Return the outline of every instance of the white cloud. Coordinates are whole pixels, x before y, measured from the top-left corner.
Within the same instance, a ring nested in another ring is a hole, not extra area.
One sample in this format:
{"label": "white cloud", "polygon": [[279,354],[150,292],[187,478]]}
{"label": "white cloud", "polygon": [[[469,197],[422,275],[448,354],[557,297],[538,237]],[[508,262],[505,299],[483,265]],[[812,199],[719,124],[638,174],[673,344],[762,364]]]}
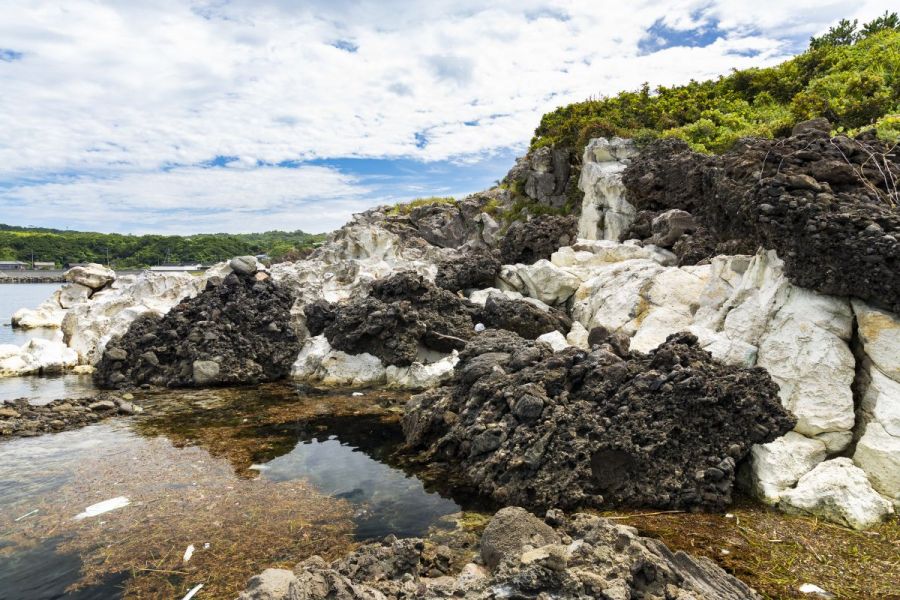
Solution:
{"label": "white cloud", "polygon": [[[887,2],[794,1],[678,0],[671,2],[599,2],[595,0],[407,1],[176,0],[150,2],[66,0],[0,0],[0,44],[18,58],[0,61],[0,202],[113,201],[139,213],[149,193],[191,194],[183,200],[190,206],[235,211],[234,202],[275,198],[267,184],[290,185],[294,177],[260,165],[317,158],[368,157],[471,160],[503,148],[523,148],[544,112],[571,101],[637,87],[642,83],[671,84],[782,60],[795,48],[790,40],[804,39],[844,16],[870,18],[892,6]],[[673,47],[647,54],[638,49],[657,20],[674,29],[718,26],[724,37],[704,48]],[[240,157],[226,169],[189,170],[218,156]],[[251,221],[239,220],[221,226],[246,229]],[[66,183],[42,183],[75,173]],[[22,212],[41,210],[37,205],[22,204]],[[238,170],[244,173],[232,182],[226,173]],[[759,52],[751,58],[735,51]]]}
{"label": "white cloud", "polygon": [[226,166],[213,168],[185,167],[159,172],[121,173],[102,178],[83,176],[52,182],[14,186],[2,195],[19,206],[14,215],[25,224],[46,225],[47,216],[57,217],[70,228],[91,231],[152,233],[162,231],[173,233],[262,231],[271,229],[325,231],[338,227],[353,214],[373,204],[372,190],[332,168],[313,166],[294,168],[260,167],[249,168],[231,167],[244,161],[235,161]]}

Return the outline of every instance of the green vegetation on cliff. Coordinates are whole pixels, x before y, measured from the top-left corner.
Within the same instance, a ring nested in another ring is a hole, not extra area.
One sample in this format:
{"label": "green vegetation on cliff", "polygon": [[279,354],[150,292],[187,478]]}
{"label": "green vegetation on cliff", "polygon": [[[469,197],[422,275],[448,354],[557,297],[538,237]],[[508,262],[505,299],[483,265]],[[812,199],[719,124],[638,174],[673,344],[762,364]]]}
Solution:
{"label": "green vegetation on cliff", "polygon": [[38,261],[55,262],[57,266],[80,262],[94,262],[106,264],[108,256],[111,266],[119,268],[136,268],[166,263],[195,262],[209,263],[239,255],[267,254],[274,260],[296,257],[324,239],[324,235],[296,231],[290,232],[274,231],[250,234],[201,234],[189,236],[135,235],[108,234],[10,226],[0,224],[0,259],[5,260]]}
{"label": "green vegetation on cliff", "polygon": [[634,137],[639,142],[659,137],[677,137],[685,140],[696,150],[704,152],[723,152],[739,138],[749,136],[770,137],[787,135],[796,122],[819,117],[827,117],[839,132],[853,132],[872,127],[885,139],[896,139],[900,133],[900,20],[896,14],[887,14],[858,28],[856,22],[843,21],[823,36],[811,39],[809,50],[775,67],[740,70],[716,79],[679,86],[651,88],[646,83],[641,90],[572,104],[544,115],[531,143],[532,150],[544,146],[569,147],[579,154],[589,138],[602,136]]}

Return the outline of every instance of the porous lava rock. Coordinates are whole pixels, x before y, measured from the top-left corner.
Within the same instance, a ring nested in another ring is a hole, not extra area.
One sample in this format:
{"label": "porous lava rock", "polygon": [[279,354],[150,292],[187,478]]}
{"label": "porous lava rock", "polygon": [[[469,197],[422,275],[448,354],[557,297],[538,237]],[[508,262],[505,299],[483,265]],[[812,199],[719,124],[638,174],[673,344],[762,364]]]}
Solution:
{"label": "porous lava rock", "polygon": [[487,327],[510,331],[528,339],[535,339],[541,335],[554,331],[558,331],[564,335],[571,329],[572,321],[564,312],[552,308],[545,310],[525,300],[512,299],[500,294],[490,294],[480,314],[480,321]]}
{"label": "porous lava rock", "polygon": [[368,296],[337,304],[319,301],[306,306],[307,327],[313,336],[324,333],[332,348],[351,354],[370,353],[389,365],[406,366],[417,360],[422,348],[445,353],[462,348],[474,332],[475,318],[479,307],[452,292],[437,287],[421,276],[411,272],[402,272],[375,282]]}
{"label": "porous lava rock", "polygon": [[854,138],[843,136],[831,137],[824,122],[799,124],[792,136],[778,140],[744,139],[723,155],[714,157],[692,152],[684,142],[668,139],[654,143],[633,160],[623,175],[629,201],[638,209],[649,213],[640,217],[625,236],[651,240],[640,235],[654,216],[676,208],[687,212],[697,221],[697,231],[683,234],[672,248],[685,265],[712,254],[752,254],[759,246],[776,251],[785,264],[786,273],[793,283],[830,295],[855,296],[892,311],[900,312],[900,151],[866,132]]}
{"label": "porous lava rock", "polygon": [[[391,535],[379,542],[364,544],[345,557],[330,563],[317,556],[306,558],[291,571],[270,569],[253,578],[238,600],[398,600],[456,598],[467,600],[501,598],[534,599],[554,598],[578,600],[599,599],[663,600],[670,599],[758,600],[760,596],[744,583],[724,571],[709,559],[669,550],[661,541],[639,536],[636,529],[593,515],[577,514],[568,518],[559,511],[553,511],[552,527],[519,507],[510,507],[500,510],[489,523],[481,539],[481,566],[472,560],[471,554],[455,546],[442,545],[430,538],[397,539]],[[262,590],[278,589],[280,595],[263,595]]]}
{"label": "porous lava rock", "polygon": [[543,259],[549,259],[553,252],[557,251],[560,247],[569,245],[576,240],[577,222],[575,217],[571,215],[564,216],[554,215],[538,215],[526,221],[515,221],[509,227],[500,244],[500,259],[503,264],[514,264],[519,263],[529,265]]}
{"label": "porous lava rock", "polygon": [[94,383],[103,388],[135,386],[146,384],[171,387],[193,387],[253,383],[277,380],[287,376],[301,346],[290,324],[291,295],[272,281],[265,273],[244,274],[230,273],[219,285],[209,282],[203,292],[192,298],[183,300],[164,316],[146,315],[135,320],[124,335],[109,342],[94,372]]}
{"label": "porous lava rock", "polygon": [[517,504],[532,509],[620,506],[722,510],[730,502],[736,464],[748,454],[753,444],[767,443],[791,430],[797,421],[780,404],[777,387],[764,369],[727,366],[715,362],[690,333],[674,334],[649,354],[619,351],[610,343],[598,343],[590,352],[571,347],[554,354],[546,344],[523,339],[509,332],[488,330],[474,337],[460,354],[452,382],[414,397],[408,404],[403,426],[408,450],[423,460],[444,462],[480,492],[504,504]]}
{"label": "porous lava rock", "polygon": [[438,269],[434,283],[439,287],[453,292],[466,290],[492,287],[500,271],[501,263],[495,252],[485,247],[478,247],[461,251],[459,256],[441,262],[437,265]]}

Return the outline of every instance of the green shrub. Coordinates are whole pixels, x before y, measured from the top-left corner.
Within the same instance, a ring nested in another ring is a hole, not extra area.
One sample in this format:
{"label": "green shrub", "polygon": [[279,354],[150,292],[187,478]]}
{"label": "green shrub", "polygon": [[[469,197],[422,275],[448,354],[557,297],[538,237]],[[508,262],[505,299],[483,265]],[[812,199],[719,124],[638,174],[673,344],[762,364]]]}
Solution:
{"label": "green shrub", "polygon": [[559,108],[543,116],[532,140],[531,149],[550,146],[571,148],[579,158],[591,137],[620,135],[635,138],[642,144],[659,137],[676,137],[684,140],[696,150],[706,152],[723,152],[738,139],[747,136],[770,137],[784,135],[799,121],[819,117],[827,117],[838,131],[851,133],[874,126],[884,115],[900,113],[900,19],[894,14],[887,14],[859,28],[855,22],[842,22],[825,35],[812,40],[807,51],[777,66],[736,71],[717,79],[652,90],[646,83],[639,91],[627,91],[611,97],[591,99]]}

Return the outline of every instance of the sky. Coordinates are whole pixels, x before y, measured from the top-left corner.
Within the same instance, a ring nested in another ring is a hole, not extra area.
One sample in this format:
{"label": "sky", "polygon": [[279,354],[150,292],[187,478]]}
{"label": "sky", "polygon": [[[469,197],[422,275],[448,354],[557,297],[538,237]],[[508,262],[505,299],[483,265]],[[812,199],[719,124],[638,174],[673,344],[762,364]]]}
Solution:
{"label": "sky", "polygon": [[638,88],[645,81],[656,87],[711,77],[739,68],[775,64],[805,49],[808,39],[844,17],[867,20],[896,5],[885,1],[777,0],[676,0],[672,2],[581,0],[416,1],[160,0],[0,0],[0,223],[108,232],[178,234],[302,229],[309,232],[331,231],[365,208],[434,195],[459,197],[492,186],[524,152],[542,114],[567,103]]}

